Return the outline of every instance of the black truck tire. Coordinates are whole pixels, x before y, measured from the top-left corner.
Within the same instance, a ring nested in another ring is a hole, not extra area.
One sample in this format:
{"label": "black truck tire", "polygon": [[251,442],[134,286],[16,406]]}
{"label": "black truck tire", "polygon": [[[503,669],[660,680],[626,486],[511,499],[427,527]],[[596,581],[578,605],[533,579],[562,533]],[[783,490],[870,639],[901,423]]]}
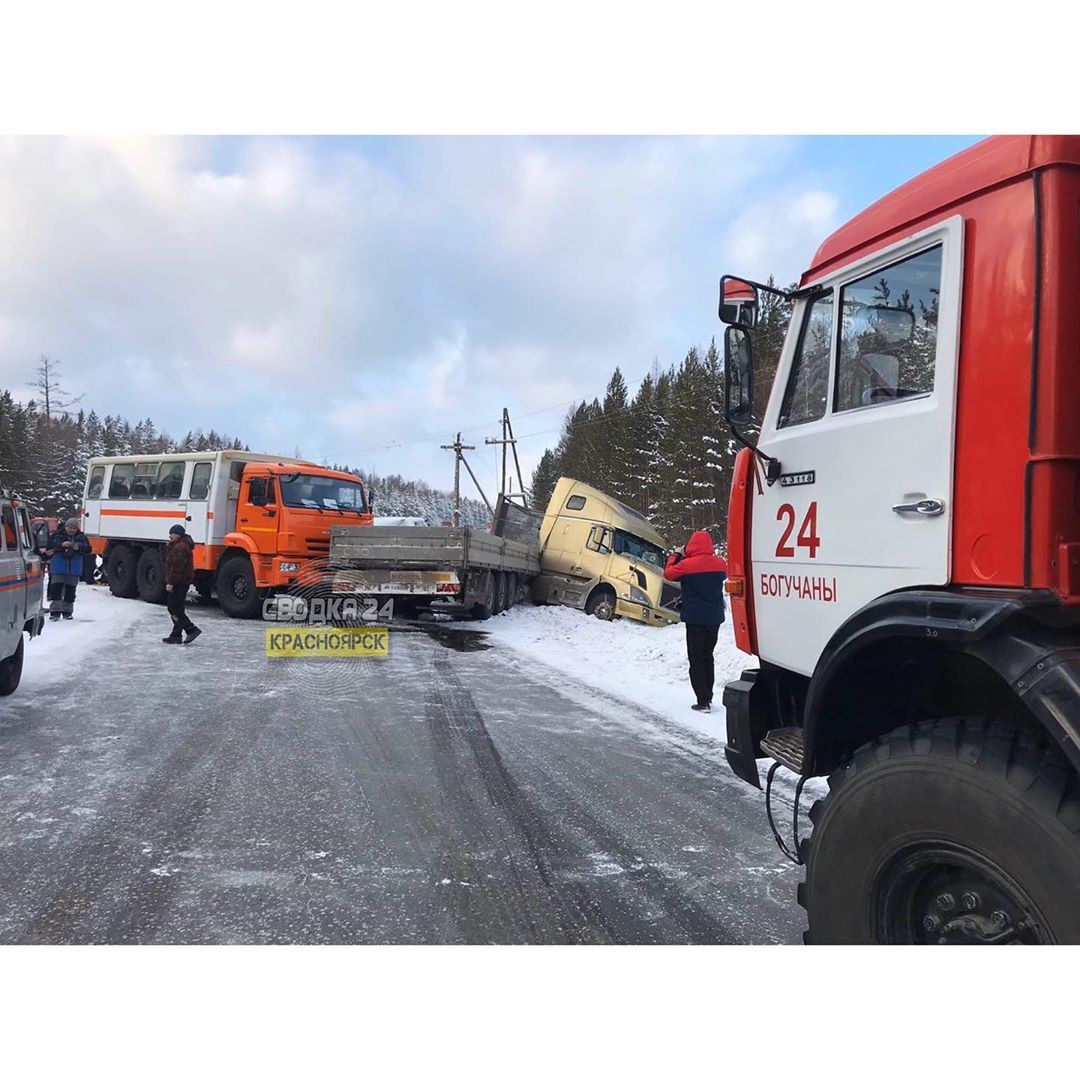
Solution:
{"label": "black truck tire", "polygon": [[515,606],[519,585],[518,575],[514,572],[506,572],[506,580],[507,600],[505,606],[505,610],[511,609]]}
{"label": "black truck tire", "polygon": [[494,598],[493,613],[496,614],[502,613],[507,608],[507,581],[505,573],[498,571],[492,571]]}
{"label": "black truck tire", "polygon": [[9,657],[0,662],[0,697],[8,696],[14,693],[20,684],[23,665],[25,638],[21,637],[19,643],[14,653]]}
{"label": "black truck tire", "polygon": [[829,794],[811,808],[812,835],[799,847],[808,868],[797,897],[808,913],[807,944],[925,943],[929,944],[1080,943],[1080,781],[1058,749],[1036,732],[1002,720],[946,719],[901,727],[861,747],[850,762],[829,777]]}
{"label": "black truck tire", "polygon": [[585,606],[585,613],[604,621],[610,621],[615,618],[616,598],[614,591],[608,586],[597,586],[589,596]]}
{"label": "black truck tire", "polygon": [[113,595],[123,598],[133,598],[138,594],[137,567],[139,554],[138,550],[126,544],[115,544],[109,550],[106,569],[109,587]]}
{"label": "black truck tire", "polygon": [[210,601],[213,592],[214,578],[211,572],[203,570],[195,570],[194,588],[201,601],[205,602]]}
{"label": "black truck tire", "polygon": [[483,571],[481,586],[478,590],[481,600],[473,604],[472,611],[473,618],[478,621],[484,621],[492,617],[495,601],[495,593],[493,575],[490,571]]}
{"label": "black truck tire", "polygon": [[216,583],[219,605],[226,614],[233,618],[253,619],[261,616],[263,597],[256,586],[254,572],[250,560],[245,553],[225,558],[218,569]]}
{"label": "black truck tire", "polygon": [[166,598],[164,558],[160,549],[154,545],[143,549],[136,565],[136,578],[138,594],[146,602],[158,604],[164,603]]}

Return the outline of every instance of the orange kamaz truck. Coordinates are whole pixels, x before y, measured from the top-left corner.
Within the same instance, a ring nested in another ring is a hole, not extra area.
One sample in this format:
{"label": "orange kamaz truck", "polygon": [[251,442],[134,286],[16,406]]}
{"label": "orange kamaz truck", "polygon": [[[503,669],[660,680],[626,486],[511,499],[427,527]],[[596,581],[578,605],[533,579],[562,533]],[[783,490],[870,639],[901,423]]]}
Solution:
{"label": "orange kamaz truck", "polygon": [[108,584],[114,595],[162,603],[165,597],[164,552],[171,525],[182,523],[195,542],[196,590],[206,598],[216,591],[222,610],[232,617],[253,618],[260,616],[264,598],[293,586],[311,565],[325,559],[329,550],[331,527],[336,524],[371,525],[373,518],[367,489],[358,477],[293,458],[229,450],[216,452],[125,456],[91,459],[84,492],[83,525],[95,553],[103,558]]}

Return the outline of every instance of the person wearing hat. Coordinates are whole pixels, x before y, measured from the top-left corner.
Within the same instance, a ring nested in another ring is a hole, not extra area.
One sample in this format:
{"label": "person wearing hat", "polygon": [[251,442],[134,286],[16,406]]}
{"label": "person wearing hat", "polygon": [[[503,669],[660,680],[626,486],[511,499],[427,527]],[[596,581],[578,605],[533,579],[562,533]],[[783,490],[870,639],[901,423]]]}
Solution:
{"label": "person wearing hat", "polygon": [[173,622],[172,632],[161,641],[168,644],[190,644],[202,631],[190,621],[186,613],[185,604],[187,593],[194,580],[193,554],[194,542],[181,524],[174,524],[169,531],[169,540],[165,555],[165,581],[167,608]]}
{"label": "person wearing hat", "polygon": [[47,597],[50,602],[50,621],[55,622],[62,617],[66,620],[72,620],[77,586],[82,577],[84,558],[89,557],[91,552],[89,540],[82,531],[78,517],[71,517],[51,535],[47,549],[49,580]]}

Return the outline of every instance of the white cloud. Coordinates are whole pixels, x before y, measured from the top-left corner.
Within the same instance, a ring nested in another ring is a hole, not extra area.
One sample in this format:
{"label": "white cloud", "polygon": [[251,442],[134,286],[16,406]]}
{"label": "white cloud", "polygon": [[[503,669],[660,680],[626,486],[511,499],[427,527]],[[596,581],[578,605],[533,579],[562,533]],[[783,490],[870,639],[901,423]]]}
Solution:
{"label": "white cloud", "polygon": [[[715,334],[715,283],[724,270],[794,272],[835,217],[836,199],[827,192],[786,184],[784,196],[769,195],[769,176],[789,177],[793,143],[779,139],[419,139],[382,141],[111,139],[7,139],[0,147],[0,385],[22,388],[42,351],[62,359],[70,389],[99,411],[151,417],[174,434],[199,426],[237,433],[256,447],[361,464],[446,482],[448,456],[432,444],[461,427],[497,419],[504,404],[521,413],[601,391],[615,363],[631,379]],[[522,448],[531,466],[544,440]],[[558,424],[557,410],[532,422]]]}

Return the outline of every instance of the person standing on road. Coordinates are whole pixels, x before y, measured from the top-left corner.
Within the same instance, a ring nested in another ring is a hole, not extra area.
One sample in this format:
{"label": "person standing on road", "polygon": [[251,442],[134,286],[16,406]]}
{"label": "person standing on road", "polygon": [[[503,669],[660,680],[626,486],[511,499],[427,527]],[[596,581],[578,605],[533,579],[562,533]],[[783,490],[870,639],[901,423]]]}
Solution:
{"label": "person standing on road", "polygon": [[190,621],[185,609],[186,596],[194,579],[193,552],[194,542],[181,524],[175,524],[170,528],[165,557],[165,581],[167,609],[173,622],[172,632],[161,641],[168,644],[190,644],[202,631]]}
{"label": "person standing on road", "polygon": [[50,602],[49,621],[56,622],[62,617],[66,620],[73,619],[73,608],[78,584],[82,576],[84,558],[88,558],[91,552],[89,540],[82,531],[78,517],[71,517],[51,535],[47,551],[49,558],[48,565],[49,581],[47,597]]}
{"label": "person standing on road", "polygon": [[693,533],[685,548],[678,548],[668,558],[664,572],[665,579],[680,582],[682,587],[681,620],[686,626],[686,637],[690,681],[697,700],[691,709],[701,712],[710,712],[714,685],[714,652],[720,626],[724,620],[723,586],[728,572],[727,561],[715,554],[712,538],[706,530],[700,530]]}

